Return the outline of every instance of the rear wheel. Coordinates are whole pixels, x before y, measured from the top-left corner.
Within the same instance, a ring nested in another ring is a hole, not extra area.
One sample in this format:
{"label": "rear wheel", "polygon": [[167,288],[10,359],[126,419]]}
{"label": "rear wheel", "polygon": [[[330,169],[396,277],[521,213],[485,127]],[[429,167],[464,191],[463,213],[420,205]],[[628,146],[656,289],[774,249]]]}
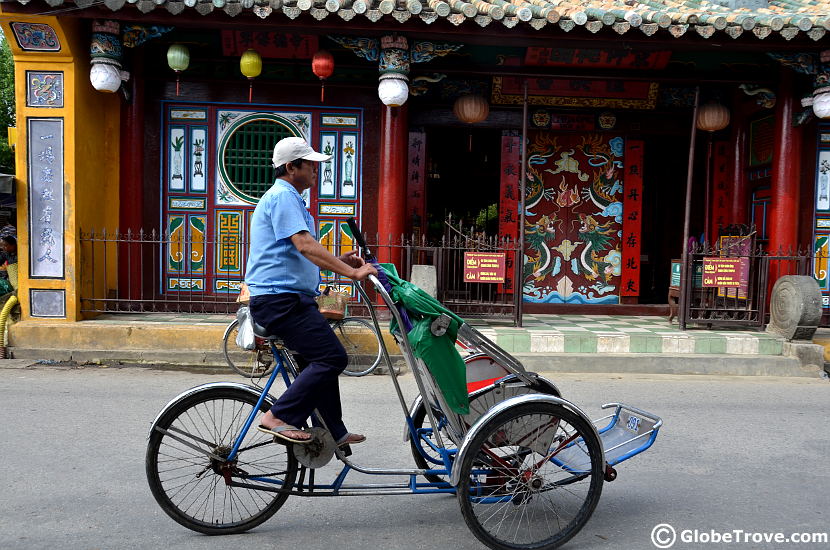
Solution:
{"label": "rear wheel", "polygon": [[[149,440],[146,456],[146,472],[152,494],[165,512],[178,523],[192,530],[211,535],[244,532],[260,524],[276,513],[288,497],[288,493],[276,493],[227,485],[227,480],[261,487],[291,489],[296,478],[298,465],[291,448],[272,443],[272,438],[252,428],[247,432],[233,461],[222,460],[229,455],[237,437],[257,402],[257,396],[242,390],[227,388],[209,388],[189,396],[165,412],[155,425]],[[257,481],[259,477],[277,481],[273,483]],[[263,402],[260,412],[268,411],[268,405]]]}
{"label": "rear wheel", "polygon": [[550,403],[526,403],[507,409],[490,420],[474,438],[461,464],[461,478],[457,493],[463,517],[473,534],[488,547],[500,550],[557,548],[573,537],[585,524],[593,513],[601,494],[603,479],[602,445],[589,423],[563,406]]}
{"label": "rear wheel", "polygon": [[223,339],[223,354],[227,363],[233,371],[247,378],[257,378],[269,376],[275,367],[273,354],[268,343],[260,338],[256,338],[256,348],[252,350],[242,350],[236,344],[236,339],[239,321],[235,319],[226,329]]}
{"label": "rear wheel", "polygon": [[348,317],[339,321],[330,321],[333,330],[345,349],[348,356],[348,364],[343,374],[350,376],[363,376],[373,372],[381,362],[382,354],[380,340],[373,323],[367,320],[353,317]]}

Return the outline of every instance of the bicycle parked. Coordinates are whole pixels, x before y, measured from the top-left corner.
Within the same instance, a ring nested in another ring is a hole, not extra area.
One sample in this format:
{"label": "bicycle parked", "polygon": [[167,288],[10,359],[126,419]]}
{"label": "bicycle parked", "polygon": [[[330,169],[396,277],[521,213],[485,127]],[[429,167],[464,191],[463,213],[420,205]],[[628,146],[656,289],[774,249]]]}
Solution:
{"label": "bicycle parked", "polygon": [[[370,321],[356,317],[345,317],[341,319],[328,319],[329,324],[344,347],[348,356],[348,364],[343,374],[350,376],[362,376],[372,373],[378,366],[382,359],[380,336]],[[236,344],[239,321],[235,318],[224,331],[222,347],[225,360],[232,370],[246,378],[257,378],[269,376],[275,366],[273,353],[266,339],[257,337],[255,350],[242,350]]]}

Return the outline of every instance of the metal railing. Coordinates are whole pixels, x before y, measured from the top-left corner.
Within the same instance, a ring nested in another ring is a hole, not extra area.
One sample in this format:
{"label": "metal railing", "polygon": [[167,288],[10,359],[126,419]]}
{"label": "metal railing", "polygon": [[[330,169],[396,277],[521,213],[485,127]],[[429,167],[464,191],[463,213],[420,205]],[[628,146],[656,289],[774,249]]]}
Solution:
{"label": "metal railing", "polygon": [[[98,229],[81,232],[81,308],[83,312],[114,313],[156,312],[161,313],[233,313],[238,307],[236,301],[241,283],[244,279],[249,243],[234,236],[207,237],[195,232],[191,234],[154,231],[123,232]],[[437,298],[459,315],[512,318],[514,324],[520,323],[521,295],[514,292],[513,281],[520,280],[521,248],[516,241],[494,237],[459,235],[433,243],[416,236],[382,239],[376,235],[367,237],[370,248],[381,261],[393,263],[402,278],[410,280],[413,266],[420,264],[434,265],[436,269]],[[471,283],[464,280],[464,252],[486,252],[502,254],[506,269],[504,283]],[[365,306],[354,299],[349,306],[352,314],[366,314]],[[335,277],[324,282],[335,286],[348,284],[348,280]],[[331,250],[338,255],[345,251],[338,246]]]}
{"label": "metal railing", "polygon": [[[774,284],[780,277],[788,275],[803,275],[821,278],[822,265],[827,266],[828,256],[800,250],[780,250],[773,254],[758,247],[749,249],[721,248],[702,244],[690,249],[683,288],[685,295],[685,306],[681,312],[681,324],[744,326],[754,328],[761,328],[769,322],[771,290]],[[730,259],[738,271],[737,275],[743,282],[740,286],[720,287],[703,286],[707,275],[705,264],[712,266],[722,259]],[[827,326],[830,319],[826,313],[822,319],[822,325]]]}

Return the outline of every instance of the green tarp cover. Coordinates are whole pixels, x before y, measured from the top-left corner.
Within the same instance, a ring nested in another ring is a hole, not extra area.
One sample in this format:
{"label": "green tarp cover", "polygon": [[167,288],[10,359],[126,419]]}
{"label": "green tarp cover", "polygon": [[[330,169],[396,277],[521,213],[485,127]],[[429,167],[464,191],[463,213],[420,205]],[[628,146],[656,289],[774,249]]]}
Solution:
{"label": "green tarp cover", "polygon": [[[469,402],[466,384],[466,365],[455,347],[458,329],[465,322],[431,296],[415,285],[400,278],[394,264],[381,264],[392,287],[390,295],[395,302],[404,305],[414,326],[407,336],[415,356],[423,360],[439,387],[448,405],[456,414],[469,414]],[[452,321],[444,335],[437,337],[432,334],[430,327],[432,321],[443,313],[448,315]],[[394,317],[390,327],[391,333],[398,330]]]}

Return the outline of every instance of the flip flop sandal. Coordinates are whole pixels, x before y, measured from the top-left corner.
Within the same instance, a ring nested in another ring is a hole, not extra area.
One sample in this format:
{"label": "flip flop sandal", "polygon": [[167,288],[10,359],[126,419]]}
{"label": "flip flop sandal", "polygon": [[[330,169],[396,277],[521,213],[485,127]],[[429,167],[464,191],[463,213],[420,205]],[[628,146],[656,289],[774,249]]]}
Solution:
{"label": "flip flop sandal", "polygon": [[286,431],[302,431],[304,430],[291,425],[283,425],[272,428],[268,428],[260,424],[257,428],[260,432],[266,433],[273,436],[277,439],[281,440],[280,443],[286,442],[296,444],[308,444],[313,440],[313,436],[307,439],[299,439],[290,437],[282,433]]}
{"label": "flip flop sandal", "polygon": [[[341,438],[335,443],[340,447],[347,446],[351,444],[357,444],[365,442],[367,438],[364,436],[357,436],[357,434],[348,433]],[[349,438],[354,436],[356,439],[349,440]],[[356,438],[359,437],[359,439]]]}

